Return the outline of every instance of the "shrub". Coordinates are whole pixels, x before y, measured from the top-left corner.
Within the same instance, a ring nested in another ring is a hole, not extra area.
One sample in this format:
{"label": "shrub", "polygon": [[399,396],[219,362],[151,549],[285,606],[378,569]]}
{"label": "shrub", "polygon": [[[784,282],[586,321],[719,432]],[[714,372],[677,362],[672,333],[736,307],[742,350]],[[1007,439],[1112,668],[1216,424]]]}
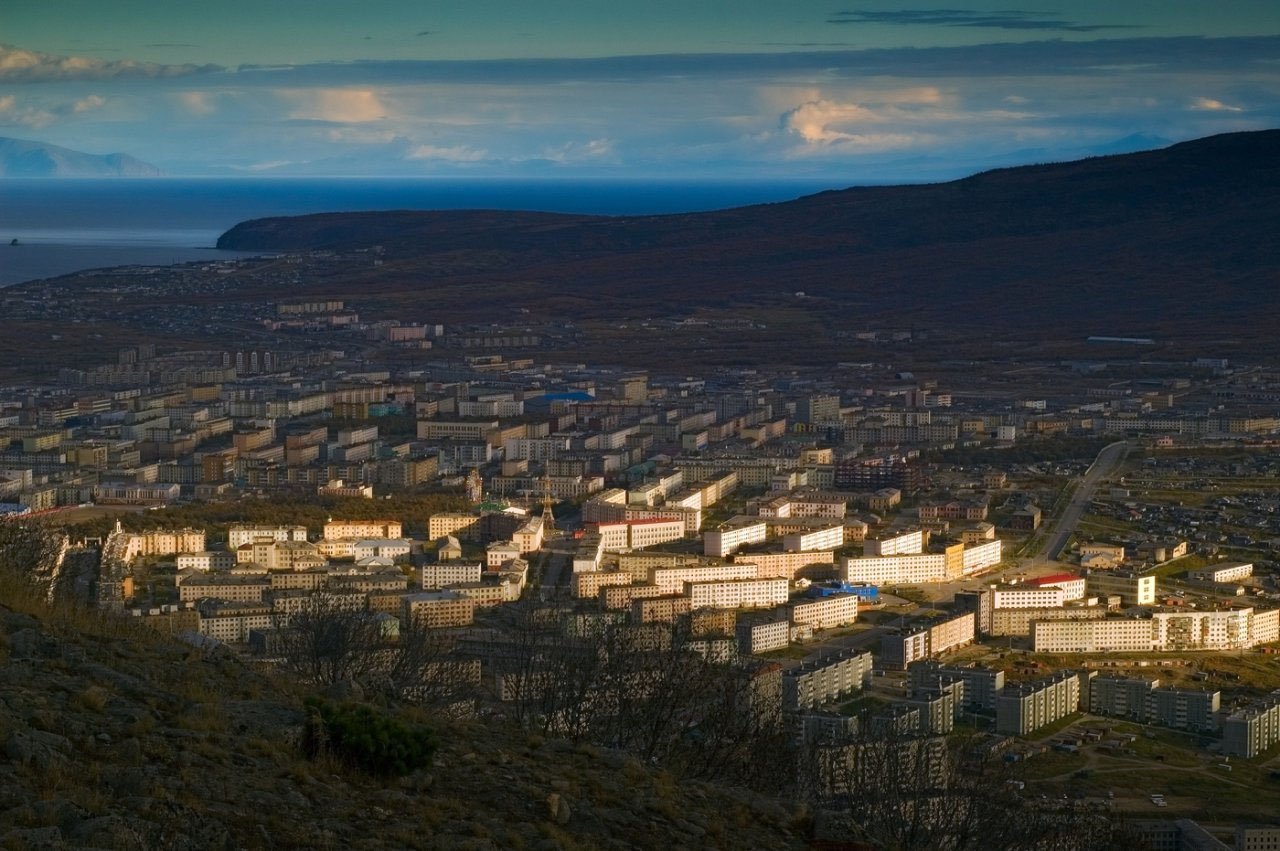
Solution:
{"label": "shrub", "polygon": [[437,746],[435,731],[424,725],[404,722],[361,703],[334,703],[313,698],[307,700],[308,716],[302,739],[303,748],[309,759],[328,754],[353,767],[370,774],[382,776],[402,776],[429,765]]}

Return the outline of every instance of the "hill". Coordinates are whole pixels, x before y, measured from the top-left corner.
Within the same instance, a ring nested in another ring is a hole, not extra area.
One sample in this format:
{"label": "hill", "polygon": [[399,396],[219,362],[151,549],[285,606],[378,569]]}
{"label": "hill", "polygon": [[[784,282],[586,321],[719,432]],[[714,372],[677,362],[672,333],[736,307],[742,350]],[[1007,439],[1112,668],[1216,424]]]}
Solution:
{"label": "hill", "polygon": [[95,155],[41,142],[0,137],[0,177],[150,177],[159,176],[163,173],[156,167],[123,153]]}
{"label": "hill", "polygon": [[[702,213],[635,217],[606,217],[488,211],[341,213],[258,220],[238,224],[219,239],[218,248],[245,250],[347,250],[383,246],[385,263],[345,278],[351,291],[409,308],[428,294],[434,316],[444,309],[463,318],[492,318],[492,303],[572,319],[650,317],[699,311],[807,310],[829,330],[881,321],[939,327],[961,324],[1063,334],[1180,333],[1266,333],[1255,319],[1280,306],[1280,240],[1280,130],[1214,136],[1158,150],[993,171],[942,184],[856,188],[826,192],[789,202]],[[334,280],[316,279],[303,290],[335,293]],[[477,285],[492,298],[478,304]],[[793,294],[800,290],[808,302],[798,305]]]}
{"label": "hill", "polygon": [[[805,848],[788,809],[770,799],[735,789],[677,780],[618,752],[526,736],[497,722],[431,720],[440,744],[432,767],[399,779],[382,780],[302,755],[298,743],[304,720],[304,689],[258,669],[227,651],[205,651],[151,632],[124,618],[47,605],[5,581],[0,588],[0,742],[0,844],[7,848],[203,849],[208,848],[592,848],[678,847],[691,841],[708,848]],[[383,710],[417,717],[409,707]]]}

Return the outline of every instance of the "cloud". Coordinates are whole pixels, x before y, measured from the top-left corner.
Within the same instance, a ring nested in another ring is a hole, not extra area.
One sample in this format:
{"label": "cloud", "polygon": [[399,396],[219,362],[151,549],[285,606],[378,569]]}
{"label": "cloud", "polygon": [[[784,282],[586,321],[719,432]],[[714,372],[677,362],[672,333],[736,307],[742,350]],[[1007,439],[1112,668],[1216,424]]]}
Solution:
{"label": "cloud", "polygon": [[176,97],[185,110],[192,115],[201,116],[206,116],[215,112],[217,108],[213,98],[209,92],[192,90],[177,93]]}
{"label": "cloud", "polygon": [[288,117],[295,119],[324,121],[344,124],[371,122],[386,118],[389,113],[376,92],[369,89],[347,88],[323,88],[315,89],[284,90],[280,93],[295,105]]}
{"label": "cloud", "polygon": [[541,158],[550,161],[564,164],[573,163],[578,163],[610,157],[614,152],[614,144],[612,140],[605,138],[596,138],[583,143],[577,142],[570,142],[544,150]]}
{"label": "cloud", "polygon": [[100,108],[107,102],[104,98],[98,95],[90,95],[75,101],[71,106],[72,113],[82,113]]}
{"label": "cloud", "polygon": [[16,97],[12,95],[8,95],[0,97],[0,113],[3,113],[13,109],[16,104]]}
{"label": "cloud", "polygon": [[1188,108],[1195,111],[1231,112],[1235,113],[1244,112],[1243,108],[1227,104],[1215,99],[1204,97],[1198,97],[1193,99],[1192,103]]}
{"label": "cloud", "polygon": [[804,141],[812,143],[830,143],[854,138],[854,134],[835,129],[834,125],[848,125],[852,123],[879,123],[882,119],[875,112],[855,103],[838,103],[828,100],[818,100],[804,103],[782,115],[782,124],[785,129],[800,136]]}
{"label": "cloud", "polygon": [[1014,30],[1049,30],[1073,32],[1093,32],[1105,30],[1137,28],[1133,25],[1104,25],[1082,24],[1069,21],[1036,17],[1034,13],[1020,10],[1004,10],[991,12],[957,9],[917,9],[909,10],[875,11],[860,10],[836,12],[827,22],[833,24],[881,24],[987,28]]}
{"label": "cloud", "polygon": [[452,162],[476,162],[486,159],[488,155],[487,151],[462,145],[444,147],[426,144],[422,144],[414,147],[406,154],[406,158],[412,160],[436,160]]}
{"label": "cloud", "polygon": [[23,82],[40,82],[64,80],[99,80],[136,77],[149,78],[168,78],[223,70],[222,66],[189,64],[175,65],[137,62],[133,60],[105,60],[85,57],[61,56],[0,44],[0,81],[12,83]]}

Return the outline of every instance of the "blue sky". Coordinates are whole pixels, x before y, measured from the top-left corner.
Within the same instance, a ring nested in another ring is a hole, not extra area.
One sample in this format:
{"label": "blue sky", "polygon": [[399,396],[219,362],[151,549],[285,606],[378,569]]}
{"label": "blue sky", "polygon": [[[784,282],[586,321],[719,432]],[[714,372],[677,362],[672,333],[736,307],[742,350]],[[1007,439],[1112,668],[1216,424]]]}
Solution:
{"label": "blue sky", "polygon": [[198,4],[136,0],[4,0],[0,14],[0,135],[42,140],[93,152],[124,151],[178,174],[572,176],[754,178],[818,177],[844,181],[934,179],[992,166],[1073,156],[1280,124],[1280,2],[1157,0],[1038,2],[909,3],[796,0],[649,0],[643,4],[604,0],[417,2],[325,0]]}

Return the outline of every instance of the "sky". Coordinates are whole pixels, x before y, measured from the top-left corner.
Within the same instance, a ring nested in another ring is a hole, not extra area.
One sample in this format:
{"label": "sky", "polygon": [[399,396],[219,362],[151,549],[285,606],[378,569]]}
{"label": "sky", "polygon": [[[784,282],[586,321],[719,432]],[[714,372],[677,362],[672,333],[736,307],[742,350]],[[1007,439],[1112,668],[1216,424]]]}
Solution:
{"label": "sky", "polygon": [[937,179],[991,167],[1155,146],[1218,133],[1280,126],[1280,3],[1275,0],[1011,0],[902,3],[879,0],[310,0],[232,0],[196,4],[171,0],[1,0],[0,5],[0,136],[38,140],[95,153],[126,152],[176,175],[575,177],[885,180]]}

